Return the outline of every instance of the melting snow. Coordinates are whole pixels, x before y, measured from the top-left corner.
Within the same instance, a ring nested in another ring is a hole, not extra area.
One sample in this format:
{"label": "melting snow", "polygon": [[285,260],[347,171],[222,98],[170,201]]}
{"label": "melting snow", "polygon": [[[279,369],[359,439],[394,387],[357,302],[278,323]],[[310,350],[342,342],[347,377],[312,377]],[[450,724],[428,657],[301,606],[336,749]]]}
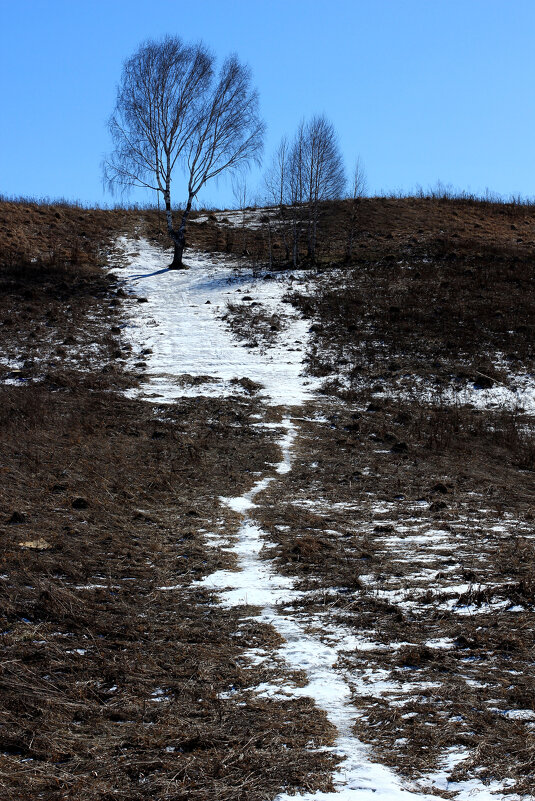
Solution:
{"label": "melting snow", "polygon": [[[239,558],[240,572],[218,571],[200,581],[200,585],[219,591],[222,602],[230,606],[244,603],[262,608],[256,619],[260,622],[272,625],[285,640],[276,653],[290,668],[306,672],[308,684],[301,688],[259,686],[260,693],[274,697],[303,696],[312,698],[338,730],[339,734],[331,751],[344,759],[334,776],[335,793],[307,793],[295,796],[280,794],[275,801],[287,801],[298,798],[308,801],[364,801],[382,796],[391,799],[430,799],[430,796],[403,789],[400,780],[387,768],[369,760],[369,750],[351,732],[358,712],[350,703],[351,685],[336,667],[340,653],[349,647],[358,647],[358,639],[339,629],[337,641],[331,644],[307,633],[304,626],[279,607],[297,599],[300,593],[293,589],[293,580],[277,574],[268,560],[259,559],[259,553],[263,546],[263,532],[245,514],[255,496],[266,486],[263,478],[245,495],[233,500],[232,508],[244,510],[244,518],[234,550]],[[291,447],[297,431],[288,418],[283,421],[286,432],[280,443],[283,457],[277,468],[278,472],[288,472],[291,468]],[[256,661],[263,661],[274,656],[261,656],[255,651]]]}
{"label": "melting snow", "polygon": [[[187,395],[220,396],[226,394],[236,394],[243,390],[231,380],[245,377],[262,385],[261,393],[274,404],[298,405],[311,398],[320,381],[302,376],[309,324],[288,304],[283,305],[288,324],[272,348],[250,348],[236,340],[221,317],[225,313],[227,301],[238,302],[245,293],[272,311],[280,312],[281,300],[289,285],[285,278],[255,278],[249,269],[236,271],[236,264],[219,256],[188,251],[185,260],[191,269],[180,271],[164,270],[172,256],[145,240],[133,241],[123,237],[117,242],[132,263],[124,272],[126,285],[130,292],[147,299],[146,303],[136,305],[129,327],[123,331],[135,351],[153,351],[143,355],[149,380],[142,387],[141,394],[166,401]],[[204,377],[210,380],[192,385],[180,380],[182,376],[190,376],[198,381]]]}
{"label": "melting snow", "polygon": [[[274,347],[250,349],[236,342],[220,317],[229,299],[237,301],[239,288],[270,309],[280,313],[280,303],[288,284],[282,280],[261,281],[248,272],[236,273],[222,257],[187,253],[190,270],[177,272],[161,269],[171,257],[147,242],[124,239],[119,243],[132,260],[125,282],[131,293],[146,296],[147,303],[131,305],[132,319],[128,332],[134,349],[145,349],[148,378],[140,394],[149,399],[154,396],[169,402],[182,395],[217,395],[237,393],[231,379],[247,377],[263,385],[264,398],[274,404],[293,407],[313,398],[318,384],[302,375],[302,360],[306,346],[308,325],[290,308],[286,310],[290,322]],[[381,671],[366,669],[359,676],[345,672],[337,662],[345,650],[370,650],[381,646],[329,625],[325,637],[310,632],[326,630],[326,619],[320,615],[304,618],[286,611],[289,605],[301,597],[292,580],[277,573],[271,561],[259,558],[265,544],[263,531],[247,516],[258,494],[279,475],[291,471],[291,450],[297,431],[289,416],[283,421],[282,458],[271,475],[259,479],[251,490],[242,496],[220,500],[243,518],[236,542],[224,543],[238,558],[238,571],[217,571],[198,583],[218,592],[223,603],[233,606],[246,604],[260,608],[254,619],[272,625],[285,640],[274,655],[284,660],[290,669],[305,671],[309,683],[304,687],[260,685],[255,691],[270,697],[312,697],[339,732],[331,751],[343,758],[334,775],[335,792],[292,795],[280,794],[275,801],[377,801],[380,797],[389,801],[431,801],[437,796],[427,795],[424,789],[406,789],[393,771],[371,760],[369,749],[352,734],[358,711],[351,703],[351,691],[377,695],[398,689]],[[477,781],[454,785],[447,780],[453,766],[465,756],[451,753],[442,770],[427,780],[430,785],[454,791],[460,799],[494,800],[497,787],[487,788]],[[274,653],[252,648],[248,654],[252,664],[273,660]],[[179,379],[186,374],[198,380],[208,376],[210,380],[188,387]],[[431,647],[446,648],[451,644],[446,640],[429,641]],[[390,512],[390,504],[376,505],[374,512]],[[178,590],[181,585],[169,585],[159,590]],[[416,693],[423,685],[404,685]],[[293,348],[299,340],[303,351]],[[161,691],[156,690],[152,697],[157,700]],[[347,504],[333,505],[344,509]]]}

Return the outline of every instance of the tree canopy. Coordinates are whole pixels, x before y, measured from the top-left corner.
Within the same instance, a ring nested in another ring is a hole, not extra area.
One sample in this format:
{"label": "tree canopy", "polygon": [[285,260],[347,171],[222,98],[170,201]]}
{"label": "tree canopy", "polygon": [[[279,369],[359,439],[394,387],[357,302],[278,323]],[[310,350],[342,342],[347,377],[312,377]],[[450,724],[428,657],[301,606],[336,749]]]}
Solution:
{"label": "tree canopy", "polygon": [[[104,164],[105,181],[112,191],[116,188],[127,190],[135,186],[149,188],[161,194],[164,199],[168,232],[175,249],[172,267],[181,267],[186,225],[194,199],[205,184],[225,171],[235,171],[261,159],[265,126],[259,115],[258,93],[251,85],[251,72],[234,54],[227,57],[216,74],[214,56],[203,44],[185,45],[178,36],[167,36],[159,41],[146,41],[124,64],[114,111],[108,123],[115,148]],[[187,195],[178,226],[174,223],[172,199],[172,183],[176,168],[183,171],[187,185]]]}

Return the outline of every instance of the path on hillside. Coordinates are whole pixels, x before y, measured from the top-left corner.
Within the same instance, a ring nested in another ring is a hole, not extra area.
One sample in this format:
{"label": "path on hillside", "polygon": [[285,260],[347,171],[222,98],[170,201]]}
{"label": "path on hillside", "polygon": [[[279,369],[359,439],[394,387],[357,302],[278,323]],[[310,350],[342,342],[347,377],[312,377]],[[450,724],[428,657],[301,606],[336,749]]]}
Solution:
{"label": "path on hillside", "polygon": [[[312,398],[318,381],[301,376],[303,355],[306,348],[308,323],[300,318],[290,305],[280,303],[290,284],[285,280],[254,278],[251,270],[236,270],[236,262],[227,258],[215,259],[208,254],[187,253],[191,270],[177,271],[161,270],[169,258],[159,247],[144,240],[129,240],[122,238],[119,243],[132,267],[123,272],[129,290],[148,300],[134,307],[128,335],[135,351],[152,350],[146,355],[148,382],[143,385],[141,393],[145,398],[158,394],[167,401],[186,395],[222,396],[236,393],[240,388],[230,383],[232,379],[246,377],[263,385],[262,395],[273,405],[298,405]],[[254,303],[268,310],[280,309],[283,304],[287,328],[277,342],[267,350],[261,347],[251,348],[235,339],[221,318],[228,302],[249,304]],[[213,380],[191,388],[177,381],[183,374],[194,378],[209,377]]]}
{"label": "path on hillside", "polygon": [[[304,687],[263,685],[253,689],[261,696],[282,699],[310,696],[339,732],[332,751],[342,758],[334,777],[335,793],[306,793],[299,796],[278,795],[278,801],[299,798],[309,801],[364,801],[381,796],[388,799],[428,799],[432,797],[406,788],[391,770],[371,761],[368,749],[351,733],[357,712],[350,702],[351,692],[359,687],[360,677],[336,668],[341,652],[367,646],[349,631],[329,625],[328,637],[312,635],[309,631],[325,629],[325,617],[301,616],[294,608],[301,595],[294,587],[294,580],[278,573],[273,562],[259,555],[265,544],[262,529],[252,520],[251,511],[260,504],[263,490],[291,471],[294,444],[299,435],[299,417],[307,414],[307,420],[321,419],[316,380],[303,376],[303,360],[307,345],[308,324],[287,304],[280,307],[290,279],[254,277],[247,269],[237,273],[231,262],[209,255],[189,254],[190,270],[182,272],[161,271],[167,259],[160,249],[144,241],[121,240],[130,265],[123,273],[128,291],[147,301],[130,303],[131,323],[125,332],[135,352],[147,362],[146,379],[136,396],[165,403],[184,395],[226,396],[242,390],[232,379],[248,378],[262,385],[258,401],[283,408],[282,423],[272,423],[280,432],[281,461],[267,470],[244,495],[220,500],[242,517],[238,537],[220,543],[237,556],[239,571],[219,571],[202,579],[201,585],[218,592],[221,602],[233,607],[247,605],[259,608],[255,620],[272,625],[285,641],[275,652],[252,650],[249,658],[257,662],[280,660],[290,669],[305,672],[308,682]],[[249,299],[240,302],[260,304],[285,316],[285,328],[271,348],[251,348],[235,339],[222,319],[227,301],[239,302],[240,295]],[[470,786],[470,798],[496,798],[485,787]]]}

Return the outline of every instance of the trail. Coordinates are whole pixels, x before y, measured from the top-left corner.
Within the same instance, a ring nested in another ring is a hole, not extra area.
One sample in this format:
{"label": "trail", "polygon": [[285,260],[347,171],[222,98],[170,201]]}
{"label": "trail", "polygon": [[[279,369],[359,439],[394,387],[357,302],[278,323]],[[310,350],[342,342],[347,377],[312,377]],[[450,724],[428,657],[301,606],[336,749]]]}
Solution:
{"label": "trail", "polygon": [[[135,241],[122,238],[118,243],[132,265],[123,272],[126,287],[134,294],[145,297],[147,302],[135,305],[132,311],[131,324],[125,333],[133,347],[147,362],[147,378],[138,395],[150,399],[169,401],[181,396],[202,394],[213,397],[239,393],[240,387],[230,383],[234,379],[246,377],[262,385],[261,396],[272,404],[298,405],[312,398],[319,382],[315,379],[302,377],[303,355],[308,337],[308,323],[297,315],[290,305],[282,303],[282,298],[290,286],[287,280],[257,280],[249,269],[236,271],[235,262],[188,250],[187,261],[191,269],[179,272],[160,269],[170,259],[161,249],[143,240]],[[240,303],[245,296],[269,310],[280,310],[283,305],[287,325],[283,335],[268,349],[248,347],[235,339],[222,319],[228,302]],[[198,379],[207,377],[201,388],[179,381],[185,375]],[[150,350],[149,358],[141,354],[141,350]]]}
{"label": "trail", "polygon": [[[262,685],[253,689],[262,696],[291,699],[302,695],[313,699],[339,733],[331,750],[342,759],[333,777],[335,791],[276,796],[278,801],[300,798],[304,801],[366,801],[379,798],[427,801],[437,797],[407,787],[393,771],[371,760],[370,750],[351,733],[358,712],[351,702],[351,693],[362,685],[361,676],[349,675],[336,667],[341,652],[363,645],[351,632],[329,626],[329,637],[313,636],[309,630],[325,628],[325,619],[297,613],[292,605],[303,596],[294,587],[294,580],[278,573],[273,562],[260,556],[265,543],[264,533],[251,516],[263,491],[279,477],[292,471],[292,451],[299,432],[291,414],[304,403],[314,401],[318,383],[303,375],[303,356],[306,351],[308,324],[288,309],[288,327],[272,348],[251,350],[236,341],[220,318],[228,299],[240,290],[272,309],[280,310],[282,298],[289,285],[283,280],[262,281],[247,271],[234,275],[229,264],[210,255],[190,254],[191,269],[183,273],[160,271],[165,259],[161,251],[145,242],[123,240],[120,244],[132,262],[124,280],[132,295],[147,296],[147,303],[132,305],[132,324],[126,333],[135,351],[146,352],[147,378],[137,395],[166,402],[187,394],[220,396],[237,393],[231,379],[246,377],[262,384],[261,400],[285,410],[281,425],[281,461],[241,496],[219,499],[242,517],[238,536],[224,545],[236,554],[239,571],[216,571],[198,583],[218,593],[222,603],[232,607],[251,605],[259,610],[254,619],[272,626],[285,641],[275,652],[250,651],[251,661],[282,660],[288,668],[305,672],[308,680],[306,687]],[[446,788],[455,791],[458,798],[496,799],[496,795],[478,782]],[[186,385],[179,380],[184,374],[203,379],[202,385]]]}
{"label": "trail", "polygon": [[[255,618],[259,623],[270,624],[284,638],[284,643],[275,653],[289,667],[306,673],[309,683],[304,687],[279,687],[264,685],[257,689],[264,695],[291,697],[306,696],[312,698],[339,732],[336,742],[331,750],[343,760],[334,777],[335,792],[317,792],[291,796],[284,794],[277,796],[277,801],[300,798],[304,801],[365,801],[372,798],[385,797],[389,799],[431,799],[431,796],[403,789],[397,777],[385,767],[370,761],[368,749],[351,733],[357,710],[350,704],[350,688],[347,678],[335,669],[339,653],[350,645],[352,638],[349,634],[335,645],[329,645],[306,633],[304,625],[293,615],[283,610],[301,595],[292,588],[293,580],[279,575],[269,560],[261,559],[259,555],[264,543],[263,533],[247,513],[255,507],[254,500],[277,476],[259,479],[251,490],[239,497],[221,499],[231,508],[242,513],[242,523],[233,549],[238,557],[239,572],[219,570],[198,583],[220,593],[221,601],[229,606],[244,604],[261,607],[261,611]],[[275,472],[281,474],[291,471],[292,446],[297,435],[297,429],[289,417],[284,417],[281,426],[285,432],[280,442],[282,457],[281,461],[275,468]],[[275,655],[271,654],[263,659],[273,659]]]}

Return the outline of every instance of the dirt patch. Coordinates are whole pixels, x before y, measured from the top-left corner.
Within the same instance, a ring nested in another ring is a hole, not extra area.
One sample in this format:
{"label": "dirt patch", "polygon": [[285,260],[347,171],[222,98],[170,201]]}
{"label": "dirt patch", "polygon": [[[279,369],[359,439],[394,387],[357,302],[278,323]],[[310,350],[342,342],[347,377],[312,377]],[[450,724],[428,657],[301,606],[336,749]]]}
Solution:
{"label": "dirt patch", "polygon": [[273,313],[268,310],[260,303],[246,296],[242,298],[242,303],[228,303],[226,311],[222,318],[227,324],[237,339],[247,342],[249,347],[266,347],[275,342],[279,334],[286,327],[283,313]]}

